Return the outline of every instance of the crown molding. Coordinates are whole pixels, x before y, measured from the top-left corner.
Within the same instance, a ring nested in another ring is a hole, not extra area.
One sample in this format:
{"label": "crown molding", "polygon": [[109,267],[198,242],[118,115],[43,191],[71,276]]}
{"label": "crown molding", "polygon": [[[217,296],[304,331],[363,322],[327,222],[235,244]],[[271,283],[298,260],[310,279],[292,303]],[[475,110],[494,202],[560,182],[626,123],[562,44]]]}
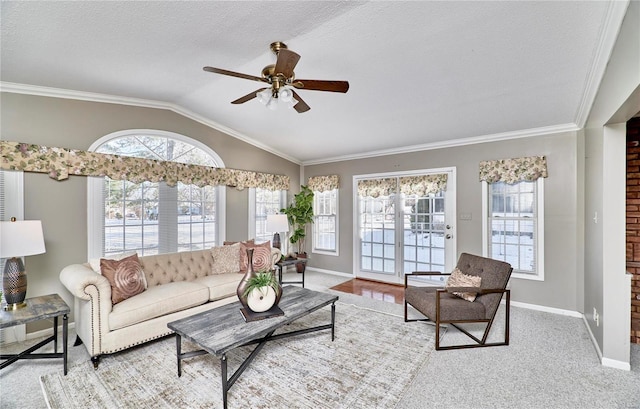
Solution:
{"label": "crown molding", "polygon": [[22,94],[87,101],[91,102],[108,103],[149,108],[169,110],[233,137],[268,152],[287,160],[296,164],[301,165],[301,161],[236,131],[194,112],[172,103],[104,94],[63,89],[7,82],[0,82],[0,92],[4,92]]}
{"label": "crown molding", "polygon": [[401,147],[355,154],[340,156],[318,160],[303,161],[301,165],[306,166],[369,158],[389,155],[410,153],[418,151],[423,151],[448,148],[482,143],[502,141],[506,140],[548,135],[556,133],[576,131],[580,129],[576,124],[572,123],[535,128],[510,132],[501,133],[465,138]]}
{"label": "crown molding", "polygon": [[623,1],[613,1],[609,2],[607,14],[604,19],[599,36],[599,41],[595,50],[595,56],[587,78],[583,93],[574,122],[581,128],[585,126],[596,98],[601,83],[614,48],[628,8],[630,3],[629,0]]}

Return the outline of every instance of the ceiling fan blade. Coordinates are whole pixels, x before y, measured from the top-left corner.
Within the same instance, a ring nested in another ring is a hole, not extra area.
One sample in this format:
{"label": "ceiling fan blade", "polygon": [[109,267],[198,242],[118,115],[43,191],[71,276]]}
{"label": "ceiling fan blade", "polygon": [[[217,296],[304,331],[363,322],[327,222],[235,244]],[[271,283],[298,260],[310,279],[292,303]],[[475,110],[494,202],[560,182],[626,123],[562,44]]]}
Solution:
{"label": "ceiling fan blade", "polygon": [[311,109],[310,108],[295,91],[292,90],[293,96],[298,102],[293,107],[298,113],[302,113],[307,111]]}
{"label": "ceiling fan blade", "polygon": [[278,51],[278,55],[277,60],[274,71],[274,75],[280,74],[284,75],[286,79],[293,76],[293,71],[298,62],[301,56],[292,51],[283,48]]}
{"label": "ceiling fan blade", "polygon": [[262,82],[268,82],[268,80],[264,78],[246,74],[239,73],[223,69],[206,66],[202,70],[213,73],[231,76],[250,80]]}
{"label": "ceiling fan blade", "polygon": [[231,104],[241,104],[246,102],[249,101],[257,96],[256,94],[268,88],[261,88],[246,95],[231,102]]}
{"label": "ceiling fan blade", "polygon": [[349,88],[349,83],[346,81],[318,80],[314,80],[296,79],[292,84],[295,88],[307,90],[313,90],[346,93]]}

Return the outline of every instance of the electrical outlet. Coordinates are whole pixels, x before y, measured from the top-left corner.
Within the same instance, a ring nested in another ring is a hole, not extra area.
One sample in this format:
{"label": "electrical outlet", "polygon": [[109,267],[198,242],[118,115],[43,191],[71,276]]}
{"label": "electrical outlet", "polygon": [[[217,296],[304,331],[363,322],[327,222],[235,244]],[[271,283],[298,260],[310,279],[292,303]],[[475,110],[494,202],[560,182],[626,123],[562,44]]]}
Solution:
{"label": "electrical outlet", "polygon": [[593,317],[593,321],[595,321],[597,327],[599,327],[599,313],[597,311],[595,307],[594,306],[592,317]]}

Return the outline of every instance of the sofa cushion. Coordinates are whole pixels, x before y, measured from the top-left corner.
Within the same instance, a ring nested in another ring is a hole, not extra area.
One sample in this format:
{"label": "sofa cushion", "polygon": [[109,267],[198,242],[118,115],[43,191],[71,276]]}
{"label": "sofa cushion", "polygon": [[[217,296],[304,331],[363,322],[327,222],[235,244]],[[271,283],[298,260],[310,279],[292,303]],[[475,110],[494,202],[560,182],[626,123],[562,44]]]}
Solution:
{"label": "sofa cushion", "polygon": [[204,285],[193,282],[182,281],[151,287],[144,292],[121,302],[113,307],[112,311],[109,315],[109,324],[110,330],[115,330],[171,313],[183,310],[203,304],[209,300],[209,289]]}
{"label": "sofa cushion", "polygon": [[136,253],[121,260],[100,259],[100,267],[102,275],[107,278],[111,286],[111,295],[112,303],[116,304],[146,290],[147,285],[143,271]]}
{"label": "sofa cushion", "polygon": [[240,247],[240,243],[235,243],[237,244],[213,247],[211,251],[213,257],[212,274],[219,274],[238,273],[240,270],[240,259],[239,255]]}
{"label": "sofa cushion", "polygon": [[238,285],[243,276],[234,272],[235,273],[221,274],[217,274],[200,278],[194,281],[196,283],[201,284],[209,288],[209,300],[213,301],[232,296],[235,296]]}

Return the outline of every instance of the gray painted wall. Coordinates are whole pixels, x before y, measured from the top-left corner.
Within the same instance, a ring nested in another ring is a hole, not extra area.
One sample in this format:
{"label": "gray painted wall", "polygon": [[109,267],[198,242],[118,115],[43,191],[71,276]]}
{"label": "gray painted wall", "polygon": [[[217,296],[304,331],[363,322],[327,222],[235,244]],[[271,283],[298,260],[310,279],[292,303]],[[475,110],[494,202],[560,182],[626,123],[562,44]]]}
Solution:
{"label": "gray painted wall", "polygon": [[313,254],[308,265],[322,269],[352,274],[353,202],[352,175],[446,167],[456,167],[457,177],[457,213],[471,213],[472,220],[457,220],[457,251],[482,254],[482,191],[478,176],[479,161],[485,160],[540,155],[546,155],[548,163],[549,176],[545,181],[545,278],[543,282],[515,278],[511,280],[512,299],[516,301],[572,311],[582,311],[582,295],[578,293],[577,280],[582,278],[582,249],[577,246],[582,244],[583,219],[578,217],[583,192],[579,191],[578,152],[582,152],[582,135],[575,131],[557,134],[441,149],[314,165],[304,167],[305,177],[333,174],[340,175],[339,203],[339,226],[340,242],[339,257]]}
{"label": "gray painted wall", "polygon": [[[289,175],[293,190],[298,188],[300,166],[207,126],[167,110],[6,93],[1,93],[1,139],[53,146],[86,150],[94,141],[107,134],[126,129],[155,129],[179,133],[197,140],[211,147],[222,159],[227,167]],[[49,178],[46,174],[25,173],[25,218],[42,220],[47,252],[42,255],[27,257],[26,264],[28,275],[28,297],[59,292],[69,305],[73,307],[73,298],[59,281],[58,274],[64,266],[74,263],[81,263],[87,261],[87,181],[85,177],[72,176],[67,180],[59,182]],[[239,191],[232,188],[226,188],[226,238],[232,240],[246,239],[248,232],[248,190]],[[41,328],[37,323],[26,328],[28,332]]]}
{"label": "gray painted wall", "polygon": [[[613,156],[604,147],[612,145],[612,141],[606,140],[605,125],[614,122],[624,122],[640,111],[640,39],[640,2],[631,1],[588,120],[585,131],[586,143],[585,248],[585,290],[584,295],[585,317],[604,358],[612,360],[613,364],[629,362],[629,342],[630,324],[628,314],[619,312],[630,309],[629,287],[626,281],[624,266],[619,259],[624,256],[619,248],[609,249],[608,244],[624,235],[624,227],[614,232],[604,231],[604,223],[593,223],[595,211],[602,215],[605,202],[609,204],[613,200],[619,209],[624,209],[625,196],[613,197],[606,193],[611,181],[605,179],[604,175],[621,166],[620,160],[611,157],[624,158],[623,152],[614,152]],[[601,314],[601,325],[597,326],[592,316],[593,307]],[[623,267],[612,270],[612,265],[605,260],[612,260]],[[625,150],[624,146],[618,146],[614,149]]]}

